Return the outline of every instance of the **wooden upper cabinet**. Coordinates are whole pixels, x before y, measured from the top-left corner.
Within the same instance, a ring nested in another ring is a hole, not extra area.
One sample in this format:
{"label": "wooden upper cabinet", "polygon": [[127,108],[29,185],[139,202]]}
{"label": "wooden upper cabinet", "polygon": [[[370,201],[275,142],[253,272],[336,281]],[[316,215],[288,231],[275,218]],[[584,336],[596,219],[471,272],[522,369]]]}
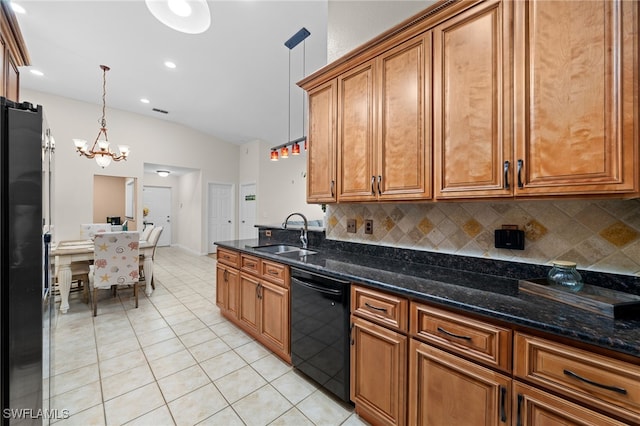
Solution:
{"label": "wooden upper cabinet", "polygon": [[339,201],[406,200],[431,198],[430,148],[426,141],[426,109],[427,85],[430,67],[430,32],[428,36],[418,36],[341,75],[338,79],[338,151]]}
{"label": "wooden upper cabinet", "polygon": [[0,74],[0,96],[3,96],[10,100],[19,102],[19,83],[20,83],[18,66],[23,66],[30,65],[30,59],[17,20],[9,2],[2,1],[0,4],[0,63],[1,67]]}
{"label": "wooden upper cabinet", "polygon": [[391,200],[424,199],[431,198],[431,161],[429,117],[431,111],[427,108],[430,104],[431,36],[430,32],[425,36],[418,36],[381,55],[377,62],[379,82],[377,85],[379,114],[377,138],[378,170],[376,178],[376,187],[379,199]]}
{"label": "wooden upper cabinet", "polygon": [[591,194],[629,193],[639,190],[638,111],[638,2],[618,0],[560,2],[536,1],[514,1],[515,15],[515,139],[516,161],[520,164],[519,183],[515,191],[516,195]]}
{"label": "wooden upper cabinet", "polygon": [[314,89],[309,91],[309,119],[307,179],[307,202],[312,203],[330,203],[336,201],[336,110],[337,98],[336,81],[332,80]]}
{"label": "wooden upper cabinet", "polygon": [[434,115],[434,166],[435,172],[434,187],[436,199],[480,197],[504,197],[513,195],[511,172],[512,143],[511,134],[511,77],[511,2],[490,1],[478,5],[448,20],[434,28],[434,85],[433,89]]}
{"label": "wooden upper cabinet", "polygon": [[370,61],[338,77],[338,171],[339,184],[338,201],[349,201],[375,200],[376,194],[373,189],[372,181],[376,173],[375,161],[374,130],[374,61]]}

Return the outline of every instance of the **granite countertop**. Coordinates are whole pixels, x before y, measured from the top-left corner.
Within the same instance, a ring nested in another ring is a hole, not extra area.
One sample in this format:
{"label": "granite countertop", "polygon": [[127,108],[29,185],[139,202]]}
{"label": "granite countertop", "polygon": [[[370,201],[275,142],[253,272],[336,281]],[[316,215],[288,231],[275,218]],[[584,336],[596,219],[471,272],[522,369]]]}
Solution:
{"label": "granite countertop", "polygon": [[[414,300],[430,302],[491,318],[572,339],[618,352],[640,357],[640,319],[626,320],[616,320],[518,290],[518,280],[491,275],[395,260],[379,257],[322,248],[316,254],[300,257],[295,253],[275,255],[253,249],[259,244],[258,239],[215,242],[219,246],[274,260],[297,268],[367,285],[399,294]],[[538,277],[520,277],[525,280]]]}

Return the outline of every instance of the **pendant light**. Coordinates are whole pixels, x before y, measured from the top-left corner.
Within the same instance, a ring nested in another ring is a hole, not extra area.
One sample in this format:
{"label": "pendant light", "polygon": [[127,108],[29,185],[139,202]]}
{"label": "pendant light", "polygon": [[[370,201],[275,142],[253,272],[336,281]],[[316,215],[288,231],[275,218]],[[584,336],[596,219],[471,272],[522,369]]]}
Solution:
{"label": "pendant light", "polygon": [[289,96],[288,101],[288,142],[271,148],[271,152],[270,157],[272,161],[278,161],[278,149],[282,158],[288,158],[289,154],[288,146],[291,145],[291,155],[300,155],[300,150],[299,143],[304,142],[304,150],[307,151],[307,139],[305,135],[305,96],[303,91],[302,96],[302,130],[303,136],[291,141],[291,50],[299,44],[303,42],[303,65],[302,69],[304,78],[305,71],[306,53],[306,39],[311,33],[303,26],[300,30],[284,43],[289,50],[289,67],[288,92]]}
{"label": "pendant light", "polygon": [[111,150],[108,139],[105,114],[106,108],[106,72],[111,69],[105,65],[99,65],[103,72],[102,115],[100,121],[100,128],[97,137],[89,150],[87,140],[81,139],[73,139],[76,150],[80,155],[91,159],[95,159],[98,165],[103,168],[107,167],[112,161],[117,161],[126,160],[129,153],[129,147],[126,145],[118,145],[118,153]]}

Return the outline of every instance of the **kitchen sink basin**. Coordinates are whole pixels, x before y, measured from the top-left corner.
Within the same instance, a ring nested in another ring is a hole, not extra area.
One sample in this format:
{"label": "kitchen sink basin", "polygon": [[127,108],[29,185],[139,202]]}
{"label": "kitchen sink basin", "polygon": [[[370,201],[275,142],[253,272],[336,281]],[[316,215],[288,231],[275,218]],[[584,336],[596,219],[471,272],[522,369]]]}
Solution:
{"label": "kitchen sink basin", "polygon": [[262,252],[274,254],[282,254],[295,253],[301,256],[311,255],[317,252],[290,245],[279,244],[277,245],[269,245],[252,247],[257,251]]}

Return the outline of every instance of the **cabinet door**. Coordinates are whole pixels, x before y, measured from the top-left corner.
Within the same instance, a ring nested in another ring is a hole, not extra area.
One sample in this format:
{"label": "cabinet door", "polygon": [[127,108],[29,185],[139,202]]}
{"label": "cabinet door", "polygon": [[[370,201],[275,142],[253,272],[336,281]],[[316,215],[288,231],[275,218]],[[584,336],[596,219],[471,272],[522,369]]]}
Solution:
{"label": "cabinet door", "polygon": [[[509,197],[513,195],[511,172],[512,145],[511,132],[511,55],[511,21],[510,17],[511,3],[494,0],[480,4],[448,20],[434,28],[434,147],[435,197],[439,199],[486,197]],[[505,161],[509,165],[505,172]]]}
{"label": "cabinet door", "polygon": [[261,306],[260,315],[260,333],[264,343],[266,345],[280,356],[290,360],[290,321],[289,290],[265,281],[261,281],[261,286],[259,292]]}
{"label": "cabinet door", "polygon": [[619,0],[560,2],[534,1],[515,1],[515,92],[516,158],[520,165],[516,195],[584,194],[621,193],[638,191],[638,148],[638,2]]}
{"label": "cabinet door", "polygon": [[430,87],[431,32],[424,36],[418,36],[383,54],[377,60],[377,86],[380,112],[377,120],[378,126],[378,158],[376,183],[379,199],[426,199],[431,198],[430,144],[428,122],[424,118],[429,116],[427,106],[431,97]]}
{"label": "cabinet door", "polygon": [[510,414],[511,379],[488,369],[415,340],[410,339],[409,376],[409,424],[414,425],[444,426],[455,425],[509,425]]}
{"label": "cabinet door", "polygon": [[227,306],[226,299],[227,301],[228,288],[228,284],[227,279],[228,277],[226,268],[220,265],[216,265],[216,304],[222,311],[226,310]]}
{"label": "cabinet door", "polygon": [[7,53],[7,61],[6,88],[6,98],[18,102],[19,100],[19,71],[17,66],[14,60],[11,55]]}
{"label": "cabinet door", "polygon": [[239,321],[246,331],[256,336],[259,334],[259,329],[258,325],[260,313],[259,311],[260,307],[258,295],[260,290],[260,284],[258,279],[242,272],[240,275],[239,290],[239,304],[238,317]]}
{"label": "cabinet door", "polygon": [[310,91],[309,92],[309,125],[308,144],[307,203],[330,203],[336,201],[336,117],[337,95],[336,82],[333,80]]}
{"label": "cabinet door", "polygon": [[226,268],[227,270],[227,277],[226,281],[227,285],[226,306],[229,316],[233,318],[238,318],[240,301],[239,298],[240,294],[239,289],[239,285],[240,275],[238,270],[230,268]]}
{"label": "cabinet door", "polygon": [[374,119],[374,75],[373,60],[338,77],[338,201],[353,201],[376,200],[375,186],[373,180],[377,179],[375,164],[374,139],[373,127]]}
{"label": "cabinet door", "polygon": [[627,424],[619,422],[607,416],[574,404],[545,392],[520,383],[514,382],[513,404],[515,408],[513,412],[513,424],[521,426],[536,426],[540,425],[551,426],[566,426],[570,425],[589,426],[595,425],[602,426],[609,426],[613,425],[620,426]]}
{"label": "cabinet door", "polygon": [[407,337],[395,332],[356,317],[352,316],[351,377],[350,383],[351,389],[351,399],[355,402],[357,412],[366,420],[374,424],[401,425],[406,423],[406,367]]}

